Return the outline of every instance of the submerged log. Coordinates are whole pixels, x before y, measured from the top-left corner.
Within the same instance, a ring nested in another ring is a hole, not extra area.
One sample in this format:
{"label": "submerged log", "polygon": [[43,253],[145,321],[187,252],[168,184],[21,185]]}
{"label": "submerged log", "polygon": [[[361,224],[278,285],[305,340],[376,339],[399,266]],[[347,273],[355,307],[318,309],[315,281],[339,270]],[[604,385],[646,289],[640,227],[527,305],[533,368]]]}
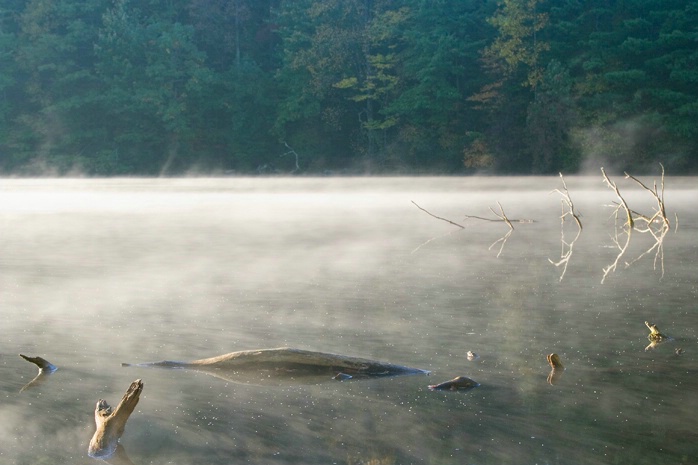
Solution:
{"label": "submerged log", "polygon": [[199,371],[233,382],[308,382],[330,380],[339,373],[351,376],[351,379],[360,379],[406,375],[429,374],[429,371],[362,358],[290,348],[275,348],[234,352],[214,357],[190,361],[165,361],[137,364],[121,364],[124,366],[174,368],[181,368]]}
{"label": "submerged log", "polygon": [[143,383],[139,378],[131,384],[118,405],[114,410],[105,400],[101,399],[97,402],[95,410],[95,416],[96,430],[89,444],[88,453],[90,457],[102,459],[107,459],[115,455],[118,446],[118,442],[124,432],[125,426],[127,421],[138,403],[143,387]]}
{"label": "submerged log", "polygon": [[32,357],[21,354],[18,355],[27,361],[36,365],[39,369],[39,371],[35,378],[34,378],[19,391],[22,392],[27,389],[38,386],[45,381],[47,376],[57,370],[57,367],[46,360],[40,357]]}

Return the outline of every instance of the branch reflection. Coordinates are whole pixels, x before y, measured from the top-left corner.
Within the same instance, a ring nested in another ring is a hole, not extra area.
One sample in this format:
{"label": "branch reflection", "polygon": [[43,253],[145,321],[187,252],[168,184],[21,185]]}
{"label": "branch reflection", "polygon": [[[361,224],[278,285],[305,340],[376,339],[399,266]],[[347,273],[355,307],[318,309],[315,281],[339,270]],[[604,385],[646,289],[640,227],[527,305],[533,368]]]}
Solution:
{"label": "branch reflection", "polygon": [[660,164],[662,169],[660,189],[655,180],[653,188],[648,187],[638,179],[626,172],[625,179],[630,179],[652,195],[657,204],[655,211],[650,215],[646,215],[631,209],[621,194],[617,184],[609,179],[603,167],[601,170],[604,181],[616,194],[618,201],[613,203],[614,229],[613,243],[618,252],[614,261],[603,269],[602,284],[610,273],[616,270],[617,266],[629,247],[633,231],[643,234],[648,234],[652,236],[653,242],[651,246],[635,258],[624,263],[628,267],[654,251],[654,269],[660,268],[662,279],[664,275],[664,255],[663,242],[666,235],[671,229],[671,224],[667,216],[664,201],[664,167]]}
{"label": "branch reflection", "polygon": [[[579,238],[583,228],[581,220],[581,216],[576,210],[568,190],[562,172],[560,176],[564,190],[556,189],[551,192],[557,192],[562,196],[561,203],[562,212],[560,217],[561,223],[561,256],[559,261],[555,262],[549,258],[548,261],[557,267],[563,266],[559,281],[562,281],[566,272],[573,253],[574,245]],[[577,231],[573,240],[568,243],[565,239],[565,222],[566,218],[572,216],[577,226]]]}
{"label": "branch reflection", "polygon": [[551,368],[551,370],[547,377],[548,384],[553,385],[557,384],[560,380],[565,369],[565,368],[561,362],[559,355],[555,353],[547,355],[547,360]]}
{"label": "branch reflection", "polygon": [[[532,223],[535,221],[531,219],[509,219],[505,213],[501,204],[497,202],[500,213],[498,213],[490,207],[487,208],[498,218],[488,218],[472,215],[466,215],[464,220],[473,219],[490,222],[503,222],[507,224],[509,228],[508,232],[491,244],[487,250],[491,250],[495,245],[500,244],[499,250],[497,254],[497,259],[502,253],[505,245],[514,230],[513,223]],[[413,201],[412,202],[415,206],[429,215],[435,218],[453,225],[460,229],[464,229],[466,227],[449,219],[435,215]],[[419,245],[412,253],[415,252],[430,242],[442,236],[438,236],[430,239]],[[451,232],[445,235],[453,233]]]}

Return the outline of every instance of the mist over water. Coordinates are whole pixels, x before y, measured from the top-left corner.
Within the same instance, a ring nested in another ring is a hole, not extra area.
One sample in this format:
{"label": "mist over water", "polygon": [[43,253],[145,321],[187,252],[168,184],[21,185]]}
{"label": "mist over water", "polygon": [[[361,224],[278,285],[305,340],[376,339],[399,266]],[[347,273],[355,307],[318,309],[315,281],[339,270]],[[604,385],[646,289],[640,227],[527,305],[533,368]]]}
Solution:
{"label": "mist over water", "polygon": [[[615,259],[611,202],[617,200],[598,175],[566,179],[584,226],[566,271],[552,265],[561,255],[560,196],[550,191],[560,187],[560,178],[222,178],[218,179],[0,180],[0,419],[0,464],[91,463],[86,448],[94,429],[93,408],[100,397],[116,405],[132,380],[144,379],[144,393],[121,441],[134,464],[191,463],[325,464],[678,463],[698,456],[694,414],[698,406],[698,315],[695,270],[698,189],[694,178],[667,178],[665,200],[671,221],[677,213],[680,227],[664,240],[664,277],[650,254],[626,268],[620,265],[601,285],[602,269]],[[198,359],[234,351],[285,346],[371,358],[433,371],[432,375],[305,385],[260,386],[233,382],[190,371],[121,367],[121,362]],[[41,385],[19,392],[37,371],[16,354],[40,355],[60,368]],[[430,392],[426,386],[460,375],[473,378],[482,385],[469,392]],[[645,213],[654,207],[652,197],[617,178],[628,204]],[[516,223],[506,242],[495,242],[509,231],[505,223],[466,219],[466,215],[494,218],[488,207],[499,212],[498,201],[510,219],[533,219],[533,223]],[[567,368],[557,385],[548,385],[546,354],[557,352]],[[647,352],[647,319],[675,339]],[[652,246],[650,235],[634,234],[627,262]],[[466,226],[461,230],[418,209],[412,201],[433,214]],[[575,237],[572,223],[565,224],[565,238]],[[481,356],[473,362],[465,357],[470,349]]]}

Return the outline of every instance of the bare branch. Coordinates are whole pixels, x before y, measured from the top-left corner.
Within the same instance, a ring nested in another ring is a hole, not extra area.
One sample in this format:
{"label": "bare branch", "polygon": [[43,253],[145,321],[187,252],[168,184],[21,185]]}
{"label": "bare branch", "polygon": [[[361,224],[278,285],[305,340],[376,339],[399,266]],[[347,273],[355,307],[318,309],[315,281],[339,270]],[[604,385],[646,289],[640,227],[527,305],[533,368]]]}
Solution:
{"label": "bare branch", "polygon": [[[616,206],[614,213],[616,220],[616,225],[614,242],[619,251],[615,261],[604,269],[604,275],[602,282],[610,272],[615,270],[618,262],[625,252],[630,242],[631,233],[634,229],[640,233],[649,233],[654,239],[653,245],[634,259],[626,263],[626,268],[654,251],[655,256],[653,263],[654,269],[660,268],[662,278],[664,274],[664,264],[663,241],[666,234],[672,228],[667,216],[664,201],[664,167],[660,164],[662,170],[661,177],[660,189],[655,181],[651,189],[640,180],[626,172],[624,177],[633,181],[653,196],[658,206],[652,215],[645,215],[631,209],[621,195],[617,185],[609,179],[603,168],[601,168],[606,184],[614,190],[620,201]],[[627,237],[625,244],[621,246],[618,237],[617,219],[620,208],[625,210],[627,220],[624,226]],[[678,219],[676,215],[676,223],[678,226]]]}
{"label": "bare branch", "polygon": [[619,262],[621,258],[625,253],[630,243],[632,229],[628,229],[625,233],[627,238],[625,243],[622,245],[619,243],[617,235],[613,239],[615,244],[619,251],[614,261],[609,265],[603,269],[603,276],[601,282],[603,284],[608,274],[612,272],[616,269]]}
{"label": "bare branch", "polygon": [[657,203],[657,209],[655,214],[650,217],[643,215],[639,215],[640,218],[647,222],[648,228],[655,220],[659,219],[665,224],[662,227],[670,228],[670,224],[665,210],[664,199],[664,176],[665,174],[663,165],[660,163],[662,171],[661,176],[661,195],[658,191],[656,181],[654,183],[654,187],[652,190],[635,177],[627,173],[624,173],[626,178],[631,179],[651,194],[655,199]]}
{"label": "bare branch", "polygon": [[490,206],[489,209],[498,219],[488,218],[472,215],[466,215],[463,219],[476,219],[484,221],[493,222],[504,222],[508,224],[511,229],[514,229],[512,223],[532,223],[536,221],[529,219],[510,219],[506,216],[500,203],[498,201],[497,204],[499,206],[501,214],[496,213]]}
{"label": "bare branch", "polygon": [[[559,173],[563,187],[563,192],[559,189],[555,189],[550,193],[557,192],[563,197],[562,201],[563,205],[563,213],[561,219],[564,223],[564,217],[568,216],[572,216],[581,232],[583,228],[581,220],[581,215],[576,210],[573,202],[570,195],[565,181],[562,173]],[[565,212],[564,206],[567,206],[567,210]]]}
{"label": "bare branch", "polygon": [[622,206],[625,210],[627,218],[627,225],[631,230],[634,226],[634,221],[632,216],[631,211],[627,204],[627,203],[620,193],[620,192],[615,182],[612,182],[608,177],[603,167],[601,167],[601,171],[603,175],[604,180],[608,186],[614,190]]}
{"label": "bare branch", "polygon": [[559,280],[562,281],[565,275],[570,260],[573,254],[574,246],[581,235],[582,229],[578,226],[577,232],[573,240],[569,242],[565,241],[564,228],[564,220],[566,213],[563,213],[561,223],[561,253],[560,260],[556,262],[550,259],[547,260],[552,264],[557,267],[564,265]]}
{"label": "bare branch", "polygon": [[[559,280],[562,281],[566,272],[568,265],[573,253],[574,245],[580,236],[583,228],[581,220],[581,215],[576,211],[564,179],[562,173],[559,174],[563,185],[563,190],[557,189],[550,192],[557,192],[562,196],[561,203],[561,208],[562,212],[560,217],[561,223],[561,258],[558,262],[548,259],[550,263],[558,267],[563,266],[562,272]],[[577,226],[577,233],[574,239],[570,243],[566,242],[564,231],[565,220],[568,216],[572,216]]]}
{"label": "bare branch", "polygon": [[465,229],[465,227],[448,219],[441,217],[435,215],[430,212],[419,205],[415,202],[411,201],[415,206],[421,210],[434,218],[441,220],[458,227],[461,229]]}
{"label": "bare branch", "polygon": [[501,215],[497,214],[490,206],[490,211],[496,216],[500,218],[500,220],[505,222],[509,226],[512,231],[514,228],[511,222],[507,217],[503,209],[503,208],[499,202],[496,203],[499,207],[501,214]]}
{"label": "bare branch", "polygon": [[[501,204],[497,202],[500,212],[500,213],[495,212],[491,207],[490,210],[497,218],[497,219],[483,217],[471,215],[466,215],[464,219],[476,219],[491,222],[504,222],[510,227],[509,231],[502,237],[489,246],[489,250],[497,244],[501,242],[501,246],[497,255],[498,258],[501,254],[505,244],[514,229],[512,222],[521,223],[533,223],[533,220],[525,219],[517,219],[511,220],[506,215]],[[461,229],[465,229],[465,226],[448,219],[436,215],[430,212],[413,201],[411,201],[415,206],[432,217],[456,226]],[[415,252],[436,238],[431,238],[416,248],[412,253]]]}
{"label": "bare branch", "polygon": [[498,201],[497,203],[500,213],[497,213],[493,208],[489,207],[489,209],[498,219],[483,218],[476,216],[466,216],[465,219],[478,219],[493,222],[505,222],[510,228],[508,232],[489,246],[488,250],[491,250],[496,244],[501,243],[499,250],[496,256],[498,259],[503,251],[505,245],[514,230],[512,222],[523,223],[533,223],[535,220],[525,219],[516,219],[512,220],[508,218],[501,205]]}

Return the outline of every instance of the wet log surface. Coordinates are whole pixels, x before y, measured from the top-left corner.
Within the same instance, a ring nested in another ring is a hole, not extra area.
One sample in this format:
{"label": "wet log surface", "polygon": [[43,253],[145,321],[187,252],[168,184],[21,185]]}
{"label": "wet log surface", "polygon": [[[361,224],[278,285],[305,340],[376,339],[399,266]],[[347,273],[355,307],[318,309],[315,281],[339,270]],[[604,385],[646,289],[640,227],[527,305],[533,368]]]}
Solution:
{"label": "wet log surface", "polygon": [[165,361],[135,364],[121,364],[125,366],[191,369],[209,374],[229,381],[247,383],[276,381],[280,383],[287,382],[305,382],[309,383],[335,379],[365,379],[409,375],[427,375],[429,371],[375,360],[328,353],[289,348],[266,349],[239,351],[208,358],[190,361]]}
{"label": "wet log surface", "polygon": [[88,450],[88,455],[94,458],[107,459],[116,455],[118,442],[123,434],[127,422],[139,401],[140,395],[143,389],[143,382],[140,379],[133,381],[117,406],[114,410],[105,400],[101,399],[97,402],[95,409],[95,416],[96,430],[90,442]]}

